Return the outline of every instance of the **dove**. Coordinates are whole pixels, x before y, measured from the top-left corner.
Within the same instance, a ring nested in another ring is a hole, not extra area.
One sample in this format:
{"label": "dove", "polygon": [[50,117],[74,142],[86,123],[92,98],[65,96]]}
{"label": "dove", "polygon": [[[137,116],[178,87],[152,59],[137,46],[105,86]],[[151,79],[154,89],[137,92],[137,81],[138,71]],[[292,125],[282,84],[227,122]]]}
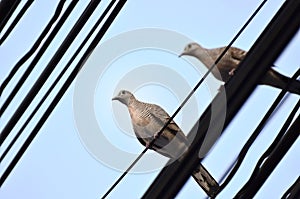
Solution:
{"label": "dove", "polygon": [[[226,83],[235,73],[235,71],[238,67],[239,63],[243,60],[247,53],[247,52],[239,48],[234,47],[230,47],[223,57],[211,71],[214,77],[221,81]],[[203,47],[197,43],[193,42],[186,45],[183,52],[178,56],[180,57],[185,55],[192,56],[196,58],[202,62],[208,69],[213,65],[220,54],[224,51],[226,47],[215,48],[209,49]],[[290,80],[290,78],[278,72],[272,67],[267,72],[263,78],[261,79],[260,84],[267,85],[281,89],[284,89]],[[296,80],[292,80],[292,81],[288,89],[289,92],[294,93],[300,95],[300,81]]]}
{"label": "dove", "polygon": [[[143,145],[169,158],[176,159],[180,161],[180,157],[187,151],[189,145],[187,138],[177,124],[172,120],[169,124],[159,136],[158,134],[170,118],[170,117],[166,111],[158,105],[142,102],[136,99],[134,95],[130,92],[125,90],[121,90],[116,97],[112,98],[112,100],[116,100],[127,106],[130,116],[134,132],[139,142]],[[195,180],[210,197],[214,196],[217,192],[219,188],[219,185],[203,166],[200,163],[197,168],[193,171],[192,175]],[[150,147],[150,142],[155,139],[154,143]]]}

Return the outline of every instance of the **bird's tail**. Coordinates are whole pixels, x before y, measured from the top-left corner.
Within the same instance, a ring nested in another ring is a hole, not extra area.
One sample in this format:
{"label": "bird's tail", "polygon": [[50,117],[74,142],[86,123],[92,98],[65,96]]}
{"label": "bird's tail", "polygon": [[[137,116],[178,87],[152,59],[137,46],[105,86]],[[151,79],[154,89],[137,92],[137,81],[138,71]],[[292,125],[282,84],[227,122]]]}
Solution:
{"label": "bird's tail", "polygon": [[200,186],[207,194],[208,196],[213,197],[216,195],[219,189],[219,186],[217,182],[216,181],[204,167],[202,164],[199,164],[199,165],[194,171],[192,175],[195,180]]}
{"label": "bird's tail", "polygon": [[292,81],[290,84],[289,89],[288,87],[287,91],[293,93],[300,95],[300,81],[296,80],[292,80],[289,77],[285,76],[278,72],[273,69],[269,70],[264,78],[263,77],[262,84],[264,84],[268,85],[281,89],[285,89],[290,80]]}

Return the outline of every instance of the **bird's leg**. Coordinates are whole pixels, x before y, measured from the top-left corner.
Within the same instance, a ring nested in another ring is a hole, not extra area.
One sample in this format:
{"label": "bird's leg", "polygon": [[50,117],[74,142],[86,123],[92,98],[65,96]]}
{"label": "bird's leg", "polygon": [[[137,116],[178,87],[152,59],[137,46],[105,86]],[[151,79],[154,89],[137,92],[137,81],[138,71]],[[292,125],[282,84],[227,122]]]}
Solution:
{"label": "bird's leg", "polygon": [[155,140],[160,136],[159,133],[161,132],[157,132],[154,134],[154,138]]}
{"label": "bird's leg", "polygon": [[[156,140],[159,136],[159,132],[157,132],[153,135],[153,139]],[[151,148],[150,143],[152,142],[150,141],[148,142],[146,142],[146,148]]]}
{"label": "bird's leg", "polygon": [[220,85],[219,89],[218,87],[218,92],[220,92],[224,89],[225,89],[224,85]]}
{"label": "bird's leg", "polygon": [[233,76],[236,69],[234,68],[233,68],[229,71],[229,75],[232,76]]}
{"label": "bird's leg", "polygon": [[150,149],[151,147],[150,143],[152,142],[146,142],[146,148]]}

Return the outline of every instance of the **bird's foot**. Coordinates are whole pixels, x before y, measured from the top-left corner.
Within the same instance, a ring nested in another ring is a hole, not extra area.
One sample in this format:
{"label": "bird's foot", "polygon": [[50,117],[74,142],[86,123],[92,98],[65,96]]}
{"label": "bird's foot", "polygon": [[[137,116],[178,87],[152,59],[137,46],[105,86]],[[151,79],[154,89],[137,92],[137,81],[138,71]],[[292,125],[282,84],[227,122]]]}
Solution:
{"label": "bird's foot", "polygon": [[151,147],[151,146],[150,142],[146,142],[146,148],[150,149]]}
{"label": "bird's foot", "polygon": [[217,91],[220,92],[225,88],[224,85],[220,85],[220,86]]}
{"label": "bird's foot", "polygon": [[232,76],[233,76],[235,72],[235,68],[233,69],[232,69],[229,71],[229,75]]}
{"label": "bird's foot", "polygon": [[156,140],[160,135],[159,132],[156,132],[154,135],[154,139]]}

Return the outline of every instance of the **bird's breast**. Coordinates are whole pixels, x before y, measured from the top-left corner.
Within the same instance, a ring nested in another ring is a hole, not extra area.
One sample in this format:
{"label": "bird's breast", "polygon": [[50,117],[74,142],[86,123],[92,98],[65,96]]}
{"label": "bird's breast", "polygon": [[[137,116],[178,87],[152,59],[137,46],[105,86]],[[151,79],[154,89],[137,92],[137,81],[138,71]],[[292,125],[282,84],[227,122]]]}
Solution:
{"label": "bird's breast", "polygon": [[137,111],[138,110],[130,106],[128,107],[129,111],[132,121],[133,124],[140,126],[147,126],[150,122],[150,118],[144,116],[141,112]]}

